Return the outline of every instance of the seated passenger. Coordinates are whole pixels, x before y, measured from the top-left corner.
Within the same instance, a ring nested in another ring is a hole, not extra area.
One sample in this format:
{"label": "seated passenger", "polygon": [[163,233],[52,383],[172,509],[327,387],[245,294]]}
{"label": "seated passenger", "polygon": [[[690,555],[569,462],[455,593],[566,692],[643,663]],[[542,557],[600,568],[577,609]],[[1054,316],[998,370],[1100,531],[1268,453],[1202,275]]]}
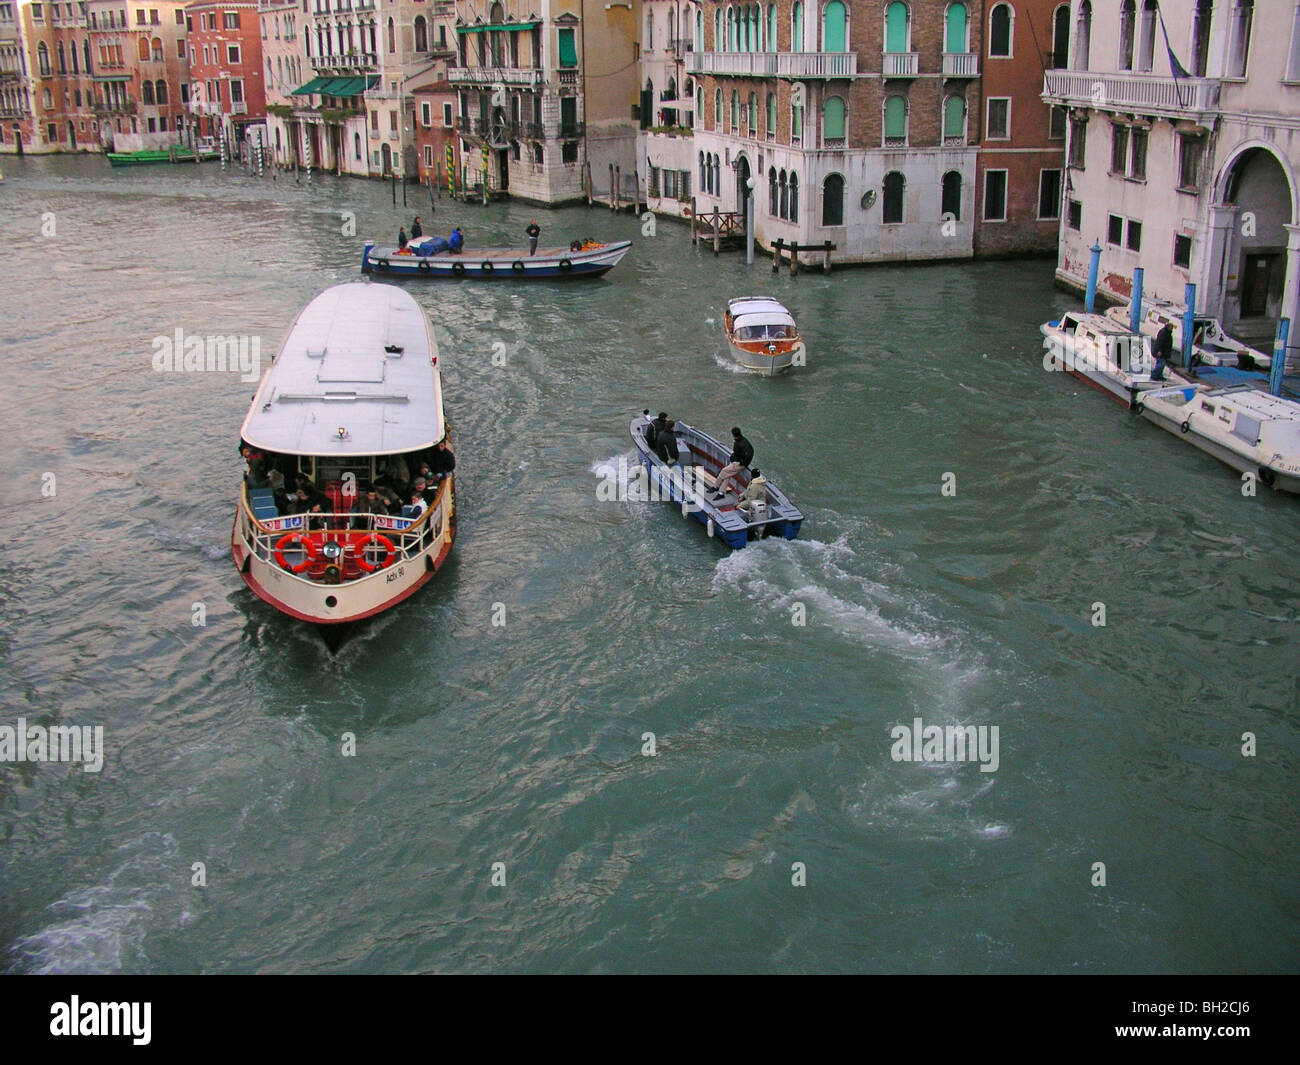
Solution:
{"label": "seated passenger", "polygon": [[448,474],[454,472],[455,466],[455,456],[448,444],[445,436],[437,445],[429,464],[434,477],[440,480]]}
{"label": "seated passenger", "polygon": [[751,481],[742,494],[736,508],[742,512],[751,513],[755,510],[754,503],[766,503],[767,499],[766,480],[757,468],[753,468]]}
{"label": "seated passenger", "polygon": [[250,488],[263,488],[269,486],[266,473],[266,460],[263,454],[245,445],[241,450],[241,454],[245,460],[246,466],[245,481]]}
{"label": "seated passenger", "polygon": [[370,515],[387,516],[388,510],[378,495],[376,489],[372,487],[352,506],[352,513],[357,516],[352,523],[353,529],[360,529],[369,527],[371,523],[362,516]]}
{"label": "seated passenger", "polygon": [[677,463],[680,457],[677,442],[677,435],[675,431],[675,420],[669,419],[666,423],[664,428],[657,433],[655,451],[661,460],[671,465]]}
{"label": "seated passenger", "polygon": [[413,489],[410,496],[410,501],[408,505],[402,507],[402,516],[406,518],[417,519],[427,510],[428,505],[423,496],[419,490]]}
{"label": "seated passenger", "polygon": [[448,243],[449,251],[454,254],[460,254],[464,243],[464,239],[458,226],[452,230]]}

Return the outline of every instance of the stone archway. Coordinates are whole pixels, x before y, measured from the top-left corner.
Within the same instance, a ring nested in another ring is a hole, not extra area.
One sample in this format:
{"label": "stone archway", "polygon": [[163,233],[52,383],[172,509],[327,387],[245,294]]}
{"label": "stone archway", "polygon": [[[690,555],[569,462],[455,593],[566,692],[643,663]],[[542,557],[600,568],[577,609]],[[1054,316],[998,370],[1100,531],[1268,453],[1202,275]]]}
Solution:
{"label": "stone archway", "polygon": [[1270,351],[1280,318],[1290,317],[1294,328],[1300,284],[1300,229],[1297,225],[1296,183],[1289,164],[1270,144],[1255,142],[1240,145],[1216,175],[1206,298],[1202,304],[1220,317],[1227,332]]}

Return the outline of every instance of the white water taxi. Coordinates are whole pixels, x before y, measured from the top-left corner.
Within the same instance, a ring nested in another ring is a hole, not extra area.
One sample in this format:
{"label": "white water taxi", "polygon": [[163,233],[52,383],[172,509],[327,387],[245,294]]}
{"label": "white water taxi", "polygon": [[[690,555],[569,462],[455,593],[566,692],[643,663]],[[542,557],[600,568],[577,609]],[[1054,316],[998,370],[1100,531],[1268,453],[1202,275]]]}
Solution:
{"label": "white water taxi", "polygon": [[[263,378],[241,430],[241,446],[249,462],[232,529],[232,557],[245,583],[263,600],[292,617],[324,625],[355,621],[381,612],[413,594],[434,575],[450,553],[455,533],[452,458],[438,443],[449,439],[444,414],[436,342],[430,324],[412,296],[397,286],[365,283],[342,284],[323,291],[300,313]],[[419,501],[413,498],[421,463],[428,461],[432,470]]]}
{"label": "white water taxi", "polygon": [[769,376],[806,363],[806,349],[792,315],[784,306],[774,299],[763,297],[746,297],[730,300],[724,318],[730,357],[742,367]]}
{"label": "white water taxi", "polygon": [[1300,493],[1300,405],[1245,384],[1219,389],[1189,384],[1143,392],[1134,408],[1146,418],[1237,470],[1252,475],[1277,490]]}
{"label": "white water taxi", "polygon": [[[1071,312],[1063,315],[1059,321],[1045,323],[1041,328],[1044,339],[1044,369],[1067,371],[1128,407],[1133,405],[1134,397],[1145,390],[1162,387],[1164,382],[1150,379],[1155,363],[1151,338],[1143,334],[1135,334],[1106,315]],[[1170,372],[1169,381],[1182,380]]]}
{"label": "white water taxi", "polygon": [[[1210,366],[1223,366],[1247,371],[1256,370],[1268,371],[1272,363],[1271,357],[1227,335],[1218,319],[1210,316],[1195,315],[1193,319],[1193,336],[1192,353],[1194,365],[1198,363]],[[1143,304],[1143,313],[1139,322],[1139,331],[1145,335],[1154,337],[1166,323],[1171,327],[1174,352],[1180,352],[1182,347],[1183,309],[1166,301]],[[1126,307],[1112,307],[1105,313],[1114,321],[1126,327],[1130,321],[1130,310]]]}

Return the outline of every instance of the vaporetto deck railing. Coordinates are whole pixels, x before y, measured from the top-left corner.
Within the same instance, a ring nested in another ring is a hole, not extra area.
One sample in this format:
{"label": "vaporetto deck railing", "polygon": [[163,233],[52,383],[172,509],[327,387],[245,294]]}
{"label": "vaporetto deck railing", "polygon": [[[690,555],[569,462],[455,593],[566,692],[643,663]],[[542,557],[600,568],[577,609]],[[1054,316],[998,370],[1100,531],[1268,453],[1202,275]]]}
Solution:
{"label": "vaporetto deck railing", "polygon": [[1203,113],[1218,109],[1221,82],[1215,79],[1199,78],[1178,78],[1150,75],[1055,70],[1044,72],[1044,95],[1069,105],[1093,107],[1103,109],[1125,109],[1174,114]]}

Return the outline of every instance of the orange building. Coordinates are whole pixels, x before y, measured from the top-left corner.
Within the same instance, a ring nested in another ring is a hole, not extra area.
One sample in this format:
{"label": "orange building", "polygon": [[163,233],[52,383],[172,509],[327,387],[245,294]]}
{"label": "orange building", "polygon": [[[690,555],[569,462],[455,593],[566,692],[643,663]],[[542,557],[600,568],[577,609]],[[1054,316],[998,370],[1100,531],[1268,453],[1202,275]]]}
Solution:
{"label": "orange building", "polygon": [[455,124],[456,90],[449,80],[443,79],[409,89],[413,102],[414,118],[413,125],[417,155],[418,177],[421,183],[446,188],[449,169],[448,150],[451,150],[450,173],[460,174],[460,143]]}
{"label": "orange building", "polygon": [[223,129],[229,143],[236,144],[243,140],[246,126],[266,121],[266,81],[263,71],[260,22],[257,4],[248,0],[220,3],[202,0],[187,5],[185,11],[188,33],[188,57],[190,69],[190,108],[200,135],[218,137]]}

